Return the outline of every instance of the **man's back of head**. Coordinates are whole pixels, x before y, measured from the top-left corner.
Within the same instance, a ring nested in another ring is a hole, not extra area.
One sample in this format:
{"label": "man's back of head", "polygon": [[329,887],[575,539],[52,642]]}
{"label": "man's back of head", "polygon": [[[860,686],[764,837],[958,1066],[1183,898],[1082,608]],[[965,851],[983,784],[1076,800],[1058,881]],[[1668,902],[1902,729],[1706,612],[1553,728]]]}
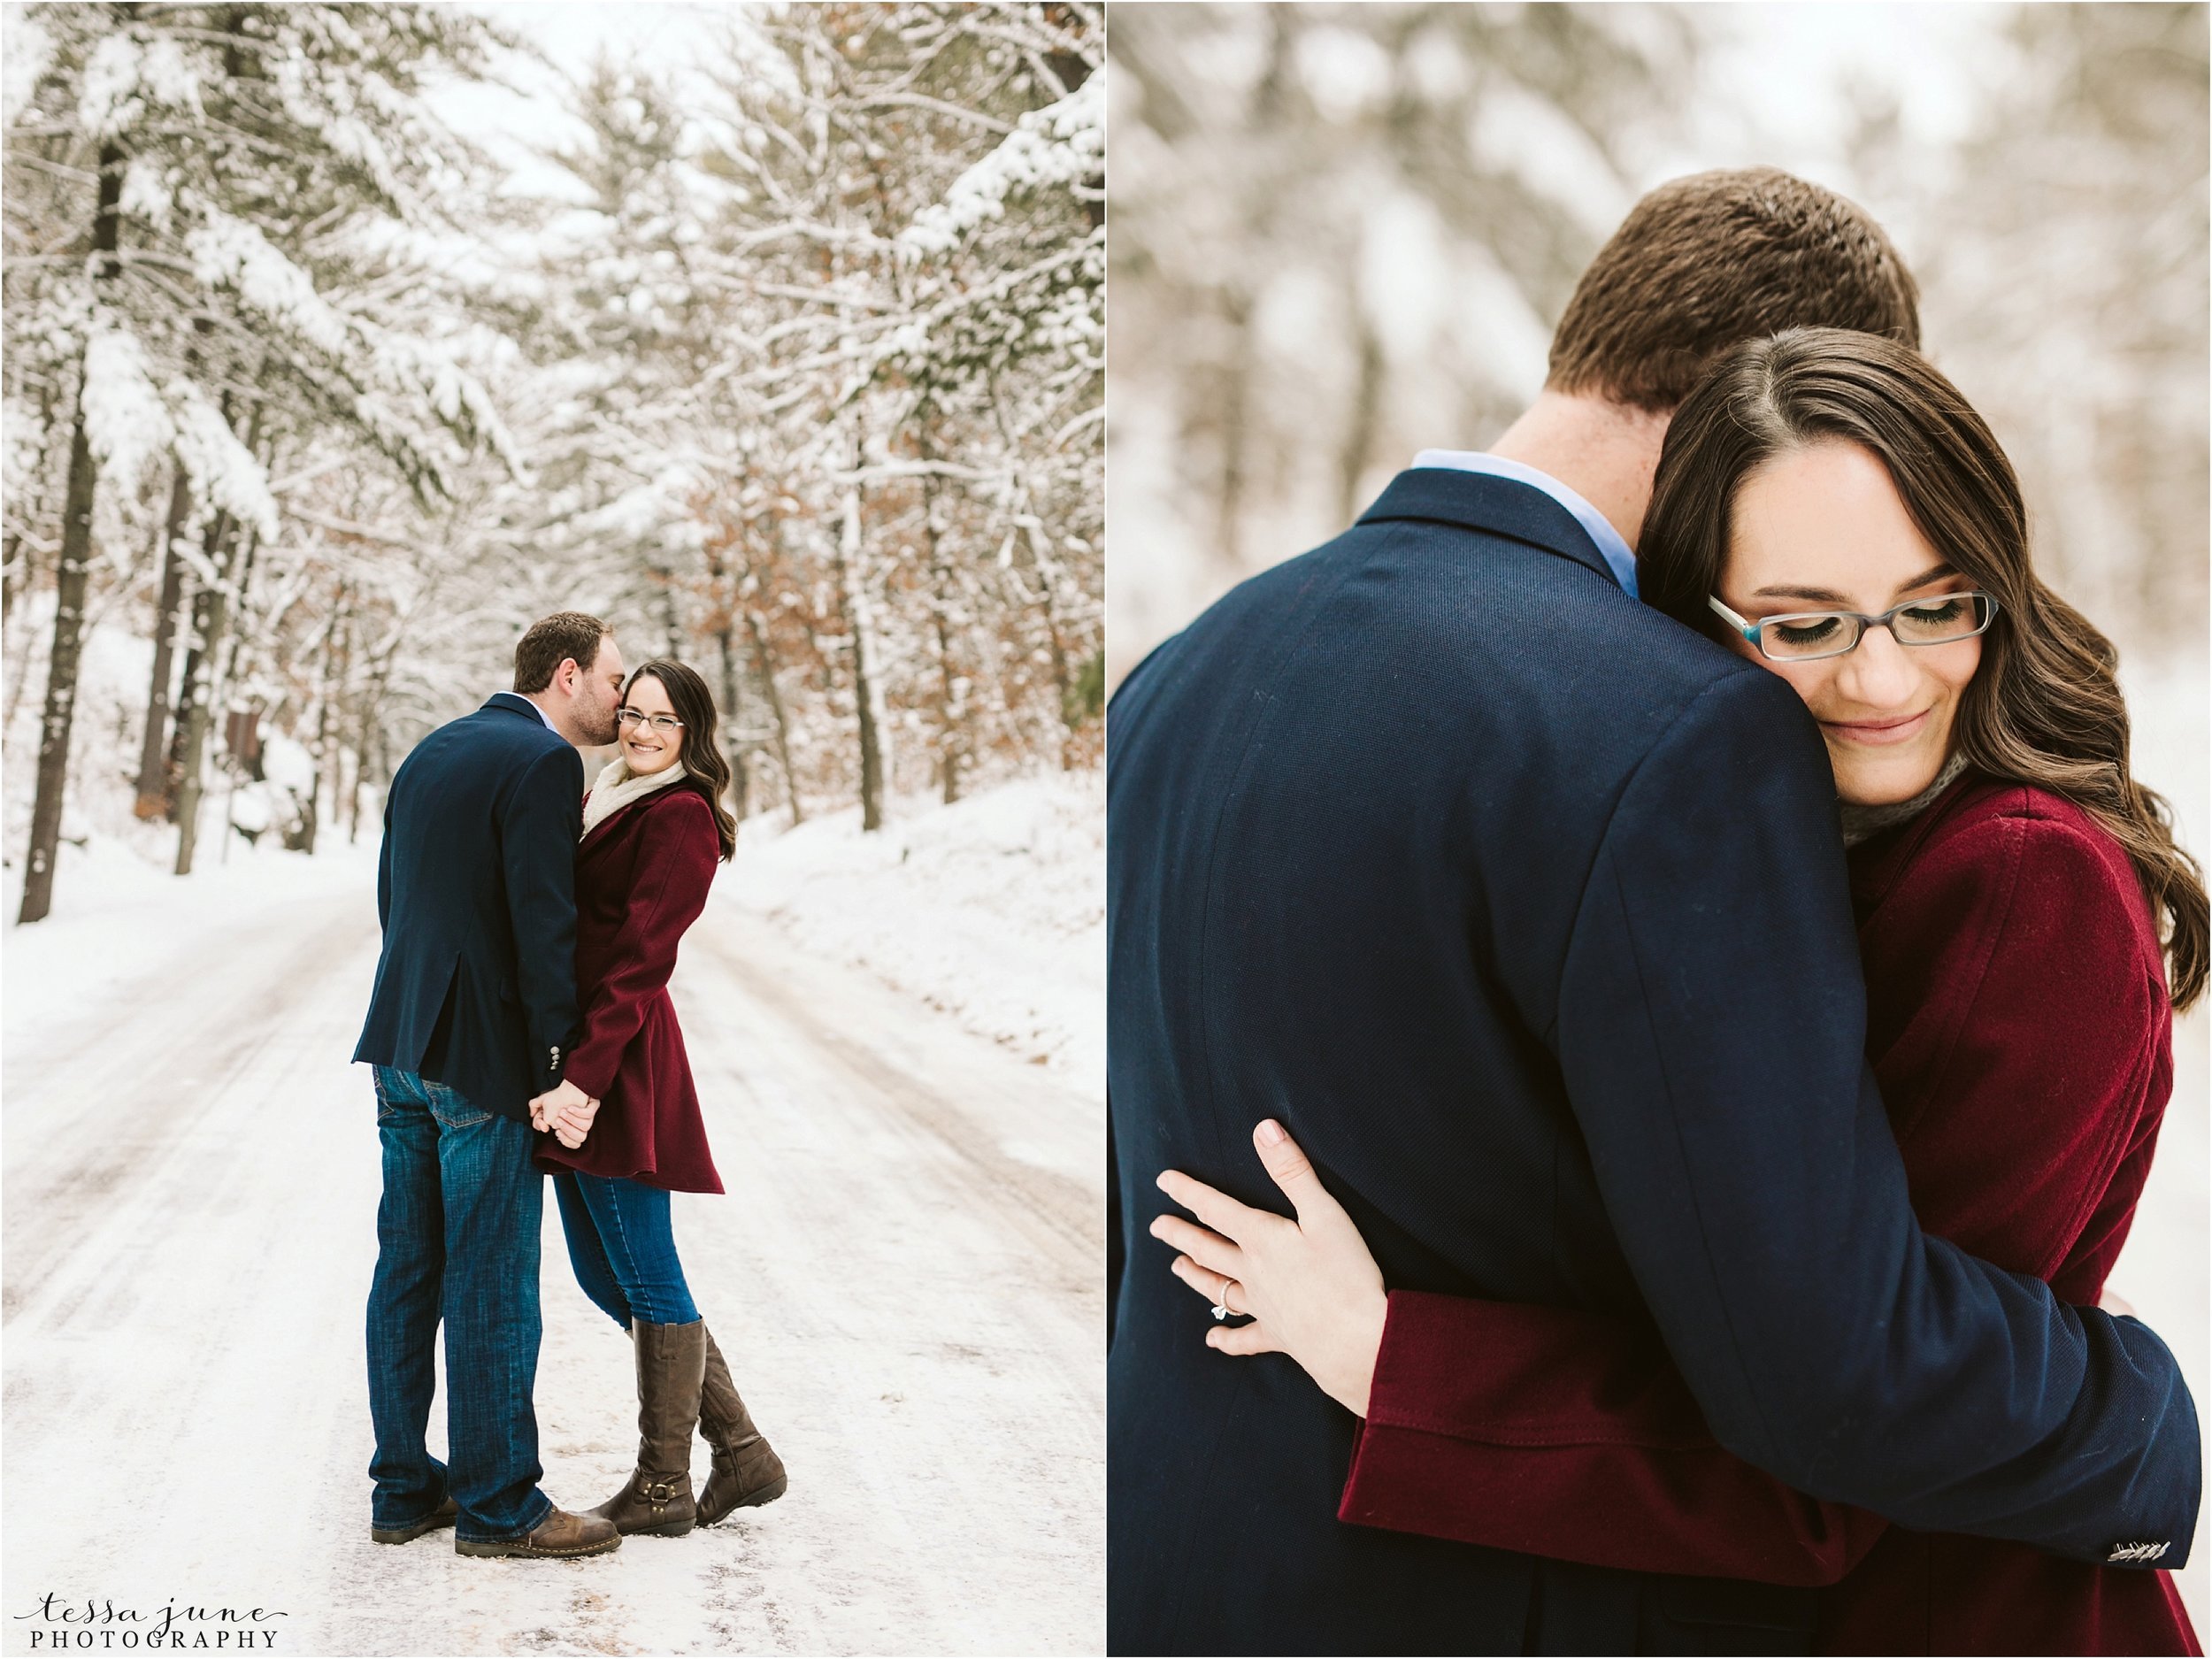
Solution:
{"label": "man's back of head", "polygon": [[1860,207],[1832,191],[1778,170],[1764,167],[1703,173],[1671,180],[1640,199],[1585,272],[1554,334],[1544,394],[1491,448],[1492,454],[1534,467],[1568,487],[1602,514],[1632,547],[1638,538],[1669,417],[1716,359],[1743,342],[1797,326],[1842,327],[1880,334],[1917,347],[1919,333],[1914,280],[1878,223]]}
{"label": "man's back of head", "polygon": [[1878,224],[1855,204],[1825,188],[1770,167],[1706,172],[1669,181],[1642,197],[1586,270],[1556,329],[1550,351],[1547,391],[1594,397],[1653,413],[1671,412],[1717,356],[1745,342],[1797,326],[1848,327],[1918,346],[1917,289],[1909,271]]}

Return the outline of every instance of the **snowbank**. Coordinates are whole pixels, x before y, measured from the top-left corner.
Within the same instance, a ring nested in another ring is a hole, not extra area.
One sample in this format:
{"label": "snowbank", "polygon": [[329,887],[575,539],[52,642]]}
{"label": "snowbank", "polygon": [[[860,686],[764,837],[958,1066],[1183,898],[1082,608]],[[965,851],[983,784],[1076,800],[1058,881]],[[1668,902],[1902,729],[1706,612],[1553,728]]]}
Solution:
{"label": "snowbank", "polygon": [[716,902],[770,918],[810,952],[869,969],[893,986],[955,1016],[964,1025],[1103,1096],[1105,1048],[1103,775],[1094,772],[1020,780],[946,808],[916,797],[895,802],[882,830],[863,833],[856,808],[785,830],[778,818],[747,821],[735,858],[718,881]]}
{"label": "snowbank", "polygon": [[19,1033],[103,1003],[157,968],[174,963],[177,973],[220,974],[232,968],[223,951],[240,923],[265,919],[278,926],[288,909],[350,892],[373,924],[376,842],[349,846],[342,835],[327,838],[317,856],[287,852],[267,840],[257,849],[237,841],[225,858],[219,844],[192,877],[177,878],[115,838],[96,834],[83,848],[64,843],[55,877],[56,910],[31,927],[12,926],[22,890],[19,868],[12,864],[0,884],[8,1029]]}

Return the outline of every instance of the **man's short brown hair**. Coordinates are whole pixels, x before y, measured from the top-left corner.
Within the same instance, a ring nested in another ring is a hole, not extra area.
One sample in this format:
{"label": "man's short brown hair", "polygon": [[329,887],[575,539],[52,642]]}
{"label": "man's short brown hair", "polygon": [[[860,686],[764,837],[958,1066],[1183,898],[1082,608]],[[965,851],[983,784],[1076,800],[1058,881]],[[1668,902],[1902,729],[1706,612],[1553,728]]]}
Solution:
{"label": "man's short brown hair", "polygon": [[1671,181],[1640,199],[1581,278],[1552,341],[1547,390],[1593,396],[1662,414],[1677,408],[1714,358],[1744,342],[1798,326],[1839,327],[1878,334],[1918,347],[1917,288],[1899,255],[1874,219],[1849,200],[1779,170],[1763,167],[1702,173]]}
{"label": "man's short brown hair", "polygon": [[588,672],[596,660],[602,639],[611,631],[598,618],[577,611],[564,611],[549,616],[533,626],[521,639],[515,651],[515,692],[531,693],[547,689],[562,662],[572,659]]}

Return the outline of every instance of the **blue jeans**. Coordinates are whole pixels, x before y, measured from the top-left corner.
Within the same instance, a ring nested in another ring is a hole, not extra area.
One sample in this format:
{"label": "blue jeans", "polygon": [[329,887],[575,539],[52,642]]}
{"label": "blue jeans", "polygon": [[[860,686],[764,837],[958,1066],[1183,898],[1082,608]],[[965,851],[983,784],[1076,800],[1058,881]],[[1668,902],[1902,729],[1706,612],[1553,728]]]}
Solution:
{"label": "blue jeans", "polygon": [[[554,1507],[542,1492],[533,1394],[541,1335],[539,1283],[542,1187],[528,1125],[481,1109],[443,1085],[380,1065],[374,1071],[384,1186],[378,1214],[380,1253],[367,1309],[369,1393],[374,1431],[373,1525],[398,1529],[426,1517],[450,1494],[458,1507],[457,1535],[477,1541],[517,1537],[539,1525]],[[441,1321],[444,1324],[449,1464],[430,1455],[425,1439],[434,1388],[434,1346]]]}
{"label": "blue jeans", "polygon": [[626,1179],[612,1179],[565,1171],[553,1179],[572,1262],[579,1281],[588,1296],[626,1332],[633,1323],[681,1325],[696,1322],[700,1317],[689,1294],[673,1243],[669,1192]]}

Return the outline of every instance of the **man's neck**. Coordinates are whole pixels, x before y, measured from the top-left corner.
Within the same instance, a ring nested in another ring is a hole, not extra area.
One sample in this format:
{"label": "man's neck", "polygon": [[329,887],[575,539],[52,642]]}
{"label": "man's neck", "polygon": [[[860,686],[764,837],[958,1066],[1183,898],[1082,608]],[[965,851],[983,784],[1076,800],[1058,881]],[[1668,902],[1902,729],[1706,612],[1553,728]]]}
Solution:
{"label": "man's neck", "polygon": [[1575,491],[1604,516],[1632,549],[1638,542],[1669,418],[1602,400],[1546,390],[1486,452],[1538,469]]}

